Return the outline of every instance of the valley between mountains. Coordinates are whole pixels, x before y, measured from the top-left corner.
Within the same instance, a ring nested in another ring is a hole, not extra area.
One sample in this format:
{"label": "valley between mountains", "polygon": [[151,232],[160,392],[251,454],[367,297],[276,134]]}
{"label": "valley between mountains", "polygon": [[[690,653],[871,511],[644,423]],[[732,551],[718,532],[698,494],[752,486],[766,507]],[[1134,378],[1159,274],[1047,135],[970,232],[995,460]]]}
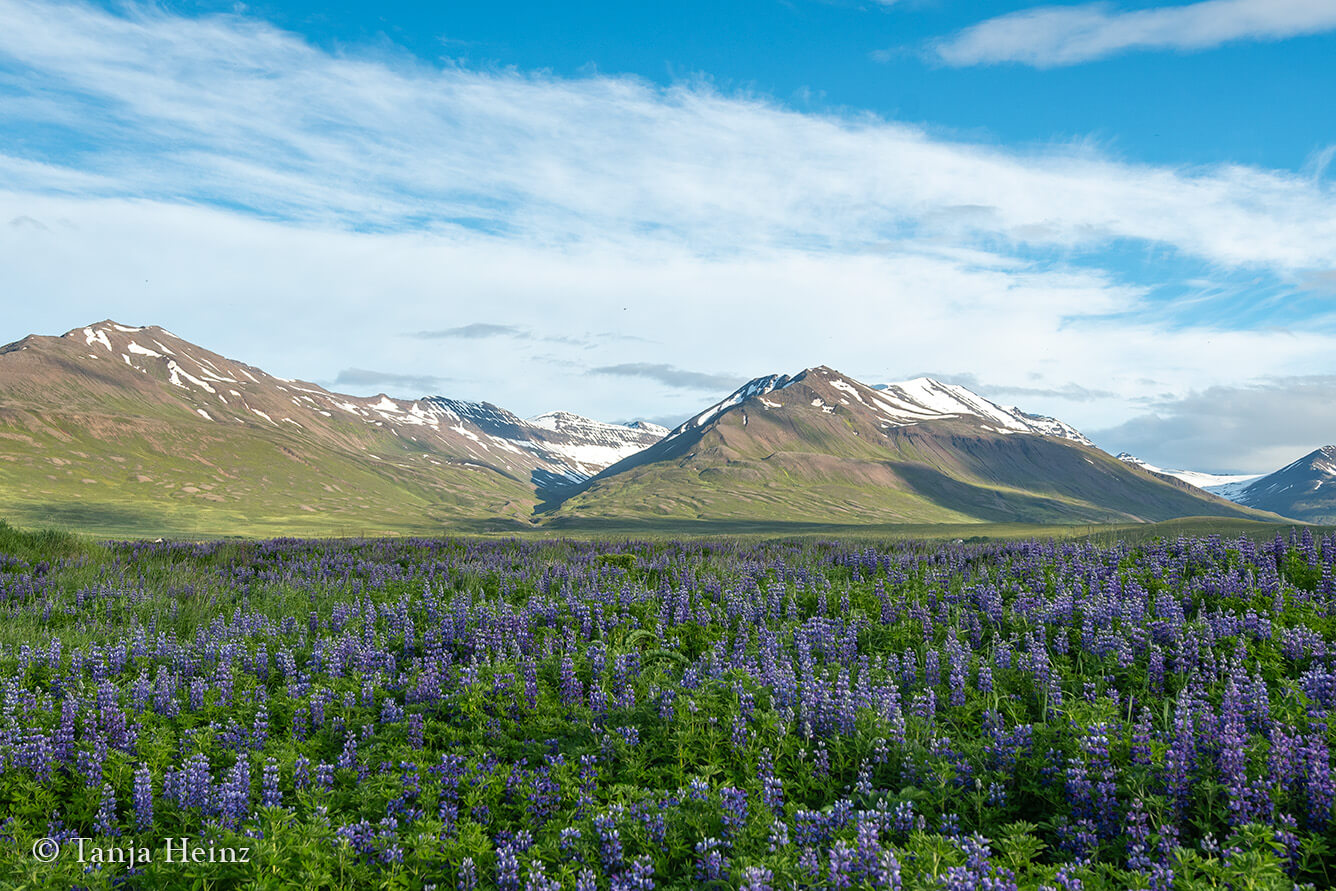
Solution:
{"label": "valley between mountains", "polygon": [[1268,520],[1336,517],[1322,489],[1336,464],[1324,450],[1281,471],[1283,478],[1250,481],[1230,501],[1126,455],[1115,459],[1062,421],[998,405],[962,387],[925,379],[872,387],[826,367],[755,379],[670,431],[649,423],[609,424],[558,411],[525,420],[498,406],[433,396],[413,400],[343,396],[312,383],[282,379],[184,340],[159,327],[129,327],[109,320],[53,337],[33,335],[0,349],[0,515],[22,524],[52,525],[116,535],[353,535],[609,523],[701,522],[870,524],[975,523],[1147,523],[1188,516]]}

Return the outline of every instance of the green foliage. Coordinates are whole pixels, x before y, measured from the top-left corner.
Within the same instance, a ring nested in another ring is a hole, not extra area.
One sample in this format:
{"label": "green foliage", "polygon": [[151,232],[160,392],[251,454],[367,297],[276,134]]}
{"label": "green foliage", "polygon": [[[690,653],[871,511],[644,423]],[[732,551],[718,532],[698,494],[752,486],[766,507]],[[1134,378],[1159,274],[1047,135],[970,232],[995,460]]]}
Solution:
{"label": "green foliage", "polygon": [[26,530],[13,527],[6,521],[0,518],[0,554],[29,562],[58,560],[89,552],[93,548],[71,532],[52,529]]}
{"label": "green foliage", "polygon": [[[1163,764],[1175,686],[1153,693],[1145,653],[1125,661],[1081,646],[1082,598],[1063,599],[1065,581],[1049,567],[1029,575],[1016,555],[956,562],[949,575],[927,564],[890,574],[830,565],[834,546],[786,542],[763,550],[773,560],[735,562],[736,544],[636,545],[623,553],[591,555],[571,542],[500,545],[478,560],[474,541],[421,551],[408,543],[309,545],[338,567],[321,577],[291,571],[290,554],[260,542],[181,548],[134,557],[117,546],[92,561],[80,545],[57,558],[62,541],[0,527],[29,563],[49,559],[51,584],[40,597],[15,603],[0,630],[0,673],[39,695],[15,698],[31,725],[49,733],[59,712],[54,690],[68,676],[74,651],[104,653],[143,632],[144,652],[129,655],[118,680],[127,690],[141,669],[154,678],[164,654],[211,635],[233,648],[237,669],[230,699],[211,683],[201,708],[172,713],[124,704],[137,729],[134,756],[113,750],[103,773],[119,801],[122,833],[136,766],[146,764],[160,778],[199,751],[209,757],[215,778],[246,757],[257,788],[265,757],[279,763],[284,808],[265,810],[246,835],[160,800],[154,835],[253,846],[256,866],[168,867],[157,859],[128,888],[453,888],[465,858],[472,858],[487,888],[499,826],[533,833],[548,875],[573,888],[578,860],[597,862],[589,814],[617,806],[646,809],[666,820],[661,840],[643,822],[621,819],[622,840],[628,852],[653,857],[659,889],[699,887],[694,871],[695,844],[721,835],[720,789],[746,791],[753,810],[733,841],[734,865],[765,866],[783,888],[809,881],[797,845],[771,851],[769,828],[799,812],[831,813],[844,800],[861,807],[912,805],[924,828],[891,835],[907,889],[932,889],[965,860],[958,842],[938,831],[944,818],[991,839],[993,862],[1014,872],[1019,889],[1055,887],[1059,868],[1089,891],[1145,887],[1145,877],[1122,868],[1126,838],[1106,842],[1094,863],[1066,866],[1065,823],[1071,804],[1061,772],[1082,754],[1079,739],[1087,727],[1112,726],[1110,751],[1124,807],[1136,795],[1157,827],[1172,811],[1151,781]],[[901,704],[904,732],[865,707],[852,728],[822,733],[793,724],[790,706],[743,669],[698,670],[721,658],[761,659],[757,625],[744,617],[738,591],[772,591],[787,634],[776,644],[791,655],[799,628],[840,640],[816,650],[807,669],[831,689],[845,663],[836,654],[850,628],[874,689],[891,681],[878,659],[905,655],[921,680],[929,653],[944,654],[954,640],[969,652],[967,685],[962,703],[950,704],[946,681],[935,686],[936,712],[922,715],[908,693]],[[67,827],[89,834],[100,796],[72,771],[39,781],[22,769],[0,771],[0,888],[117,887],[119,868],[86,874],[66,859],[50,867],[39,865],[21,847],[43,833],[57,812]],[[1282,853],[1267,827],[1247,827],[1230,837],[1228,802],[1210,764],[1199,765],[1175,887],[1289,889]],[[605,626],[589,621],[605,666],[596,669],[586,640],[572,652],[585,691],[600,684],[611,699],[616,658],[639,660],[627,678],[633,696],[596,715],[587,699],[567,703],[558,694],[563,643],[579,624],[569,603],[520,570],[559,563],[574,587],[598,586]],[[421,794],[411,805],[427,815],[400,837],[403,863],[383,863],[358,853],[335,830],[361,819],[375,826],[402,791],[394,765],[421,766]],[[1220,653],[1248,645],[1248,667],[1272,689],[1273,718],[1307,727],[1308,705],[1296,690],[1303,662],[1284,656],[1278,635],[1226,636],[1217,641]],[[1239,611],[1259,609],[1279,628],[1298,622],[1333,640],[1332,621],[1296,592],[1288,575],[1278,597],[1244,587],[1223,602]],[[484,660],[453,632],[457,611],[470,610],[470,623],[490,622],[531,598],[543,601],[518,626],[532,637]],[[1193,581],[1211,577],[1200,567],[1175,576],[1129,547],[1102,555],[1116,565],[1120,585],[1140,584],[1192,607]],[[659,588],[634,575],[665,548],[703,582],[694,587],[690,619],[661,620]],[[998,655],[1041,625],[1036,614],[1071,610],[1071,623],[1046,639],[1061,703],[1027,671]],[[363,772],[340,767],[330,789],[297,788],[297,758],[337,763],[346,736],[335,728],[374,728],[357,753]],[[448,832],[436,817],[444,788],[431,770],[447,753],[467,762],[457,820]],[[291,729],[313,700],[273,666],[277,652],[289,653],[303,678],[328,694],[325,724],[296,735]],[[1306,834],[1294,862],[1299,877],[1330,888],[1332,839]],[[1129,693],[1153,708],[1152,768],[1132,764]],[[405,694],[425,676],[422,659],[432,646],[448,652],[451,677],[442,698],[418,700]],[[992,763],[983,727],[996,714],[1004,727],[1031,726],[1010,763]],[[531,811],[532,795],[518,776],[552,756],[553,816]],[[252,728],[263,700],[269,715],[270,737],[261,751],[236,743],[237,731]],[[970,598],[979,598],[1002,571],[1015,572],[993,618]],[[759,771],[764,756],[783,780],[784,802],[772,811]],[[20,672],[21,647],[45,646],[58,634],[64,646],[54,663],[31,657]],[[387,700],[423,723],[420,748],[402,720],[382,720]],[[86,675],[58,692],[86,700],[99,694]],[[584,833],[573,853],[557,847],[556,833],[568,825]],[[598,781],[586,791],[579,767],[582,756],[597,759]],[[818,583],[808,585],[775,568],[779,554]],[[359,653],[393,653],[393,667],[357,662]],[[856,842],[856,826],[844,825],[827,842]],[[431,578],[411,574],[434,561],[450,570]],[[1260,775],[1267,752],[1250,751],[1252,776]],[[539,682],[531,699],[523,675],[530,662]],[[331,671],[331,639],[348,662]],[[318,656],[312,626],[339,634],[326,637]],[[1224,854],[1201,847],[1207,836],[1223,839]],[[991,689],[982,689],[981,668],[993,665]],[[699,783],[705,800],[695,802],[684,791]]]}

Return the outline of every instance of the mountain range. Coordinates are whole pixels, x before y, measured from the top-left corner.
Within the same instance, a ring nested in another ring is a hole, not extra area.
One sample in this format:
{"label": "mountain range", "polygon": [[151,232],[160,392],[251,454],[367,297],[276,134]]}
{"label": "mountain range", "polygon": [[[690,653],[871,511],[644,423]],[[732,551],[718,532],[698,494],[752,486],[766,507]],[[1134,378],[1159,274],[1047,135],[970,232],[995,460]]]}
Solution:
{"label": "mountain range", "polygon": [[11,520],[55,523],[115,534],[144,533],[349,534],[441,531],[461,524],[554,525],[588,521],[719,521],[837,523],[1126,523],[1194,516],[1270,519],[1322,507],[1328,494],[1310,486],[1314,463],[1295,462],[1267,487],[1234,503],[1151,466],[1103,453],[1070,424],[993,402],[966,389],[927,378],[869,386],[825,366],[758,378],[671,430],[648,423],[610,424],[559,411],[524,419],[496,405],[431,396],[412,400],[341,395],[309,382],[283,379],[194,345],[158,327],[132,327],[108,320],[55,337],[32,336],[0,348],[0,497]]}
{"label": "mountain range", "polygon": [[6,511],[14,517],[108,530],[135,529],[345,532],[436,529],[456,519],[528,518],[537,504],[611,463],[660,439],[668,431],[653,424],[614,425],[556,411],[526,421],[494,405],[438,398],[405,401],[384,395],[362,398],[333,393],[313,383],[281,379],[188,342],[159,327],[133,327],[106,320],[56,337],[32,336],[0,348],[0,490]]}

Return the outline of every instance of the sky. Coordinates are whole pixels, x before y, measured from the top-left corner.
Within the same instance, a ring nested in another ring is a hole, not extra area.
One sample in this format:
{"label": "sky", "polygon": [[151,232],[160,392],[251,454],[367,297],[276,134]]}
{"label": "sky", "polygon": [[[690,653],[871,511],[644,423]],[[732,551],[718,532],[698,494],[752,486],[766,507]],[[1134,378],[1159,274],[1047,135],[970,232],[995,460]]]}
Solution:
{"label": "sky", "polygon": [[826,364],[869,384],[929,375],[1076,425],[1109,452],[1127,450],[1159,466],[1221,472],[1269,472],[1336,438],[1336,1],[1218,0],[1057,4],[944,0],[684,0],[675,4],[506,2],[118,3],[0,0],[0,343],[102,320],[159,325],[218,353],[348,393],[484,399],[526,416],[560,408],[605,420],[681,421],[752,377]]}

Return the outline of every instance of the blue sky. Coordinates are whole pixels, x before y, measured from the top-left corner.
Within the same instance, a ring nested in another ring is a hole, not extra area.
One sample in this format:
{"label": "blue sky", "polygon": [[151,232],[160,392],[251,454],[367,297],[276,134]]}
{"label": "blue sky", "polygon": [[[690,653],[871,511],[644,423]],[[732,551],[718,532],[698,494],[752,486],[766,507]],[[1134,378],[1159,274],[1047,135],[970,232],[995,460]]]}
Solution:
{"label": "blue sky", "polygon": [[1128,449],[1157,464],[1223,471],[1266,471],[1336,438],[1336,169],[1336,5],[1327,0],[1216,0],[1058,5],[907,0],[896,2],[574,3],[85,4],[0,0],[0,267],[7,271],[5,341],[103,319],[157,325],[272,371],[358,392],[427,390],[499,403],[525,415],[559,407],[607,419],[684,417],[720,396],[723,382],[826,363],[871,383],[929,373],[1077,424],[1108,450]]}

